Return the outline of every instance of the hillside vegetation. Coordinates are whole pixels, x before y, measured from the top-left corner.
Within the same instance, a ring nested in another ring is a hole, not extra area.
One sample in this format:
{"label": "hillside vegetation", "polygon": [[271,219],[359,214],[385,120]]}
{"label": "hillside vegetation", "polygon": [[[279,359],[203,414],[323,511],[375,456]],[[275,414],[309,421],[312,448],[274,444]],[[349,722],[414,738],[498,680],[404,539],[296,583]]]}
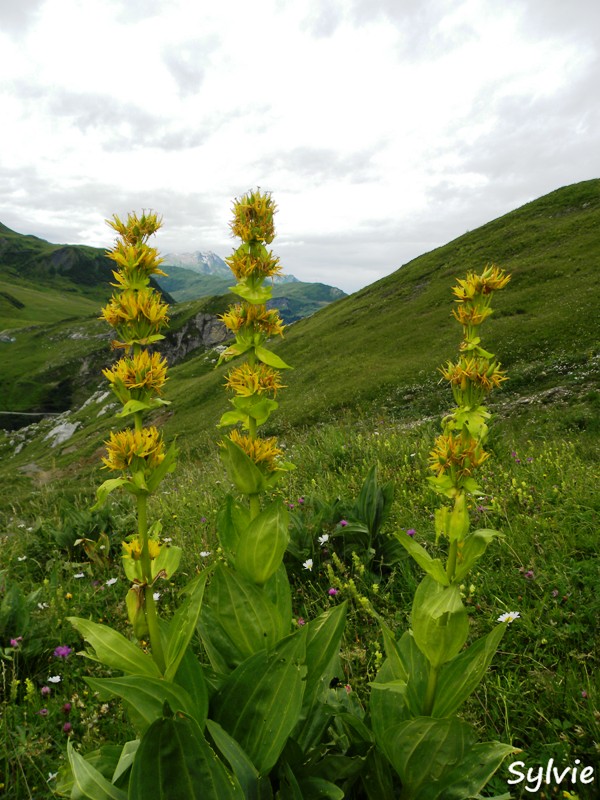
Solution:
{"label": "hillside vegetation", "polygon": [[[287,429],[357,415],[412,421],[437,414],[451,403],[446,391],[439,386],[438,366],[454,355],[459,339],[450,311],[451,285],[468,270],[480,270],[487,262],[494,262],[513,275],[508,288],[497,298],[496,311],[486,325],[486,336],[511,377],[496,403],[508,414],[551,404],[562,410],[565,426],[586,429],[598,424],[597,402],[600,338],[598,307],[598,263],[600,259],[600,180],[592,180],[557,190],[412,261],[385,278],[288,327],[284,340],[273,347],[293,369],[284,374],[288,389],[282,397],[277,427]],[[215,354],[203,352],[171,368],[166,397],[172,401],[164,427],[168,436],[181,435],[190,451],[216,440],[215,426],[225,407],[221,387],[225,368],[214,369]],[[66,447],[48,452],[48,445],[41,446],[39,434],[25,437],[34,441],[9,462],[12,468],[30,462],[74,463],[96,451],[106,417],[96,418],[101,409],[92,404],[72,416],[81,425]],[[50,352],[44,354],[32,335],[21,344],[0,344],[16,355],[3,382],[4,394],[17,402],[39,381],[31,361],[38,359],[37,370],[51,368]],[[85,341],[64,329],[52,345],[52,335],[44,335],[44,347],[54,346],[73,365],[84,362],[88,345],[110,359],[107,335],[96,320],[88,320]],[[174,327],[197,310],[193,303],[172,314]],[[98,370],[93,376],[93,389],[103,382]],[[212,300],[203,307],[218,310]],[[226,298],[219,298],[217,305],[221,311]],[[82,376],[70,375],[75,384]]]}

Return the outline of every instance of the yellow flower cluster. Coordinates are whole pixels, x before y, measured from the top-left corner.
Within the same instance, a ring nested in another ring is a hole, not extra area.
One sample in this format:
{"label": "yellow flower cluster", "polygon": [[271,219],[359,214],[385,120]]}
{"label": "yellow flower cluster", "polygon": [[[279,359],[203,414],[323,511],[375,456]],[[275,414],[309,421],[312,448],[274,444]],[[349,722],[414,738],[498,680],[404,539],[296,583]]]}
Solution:
{"label": "yellow flower cluster", "polygon": [[259,363],[252,365],[246,362],[241,365],[232,369],[227,376],[226,387],[234,391],[237,395],[247,397],[257,394],[271,394],[275,396],[280,389],[285,388],[281,382],[279,372],[265,364]]}
{"label": "yellow flower cluster", "polygon": [[488,265],[480,275],[473,272],[468,272],[466,278],[458,280],[458,286],[454,286],[452,290],[456,296],[458,302],[464,302],[471,301],[478,296],[486,296],[506,286],[510,280],[510,275],[508,275],[501,269],[494,265]]}
{"label": "yellow flower cluster", "polygon": [[126,429],[117,433],[111,432],[109,440],[105,443],[107,450],[107,456],[101,459],[108,469],[124,471],[130,468],[149,470],[155,469],[165,458],[164,445],[161,434],[155,426],[138,430]]}
{"label": "yellow flower cluster", "polygon": [[117,295],[113,295],[108,305],[102,309],[101,317],[112,326],[123,341],[113,341],[113,348],[129,348],[135,343],[147,345],[161,328],[168,323],[168,306],[162,302],[158,294],[150,286],[136,291],[127,290]]}
{"label": "yellow flower cluster", "polygon": [[258,190],[249,192],[240,198],[235,200],[233,206],[233,220],[231,224],[231,229],[234,235],[240,238],[245,242],[258,242],[271,243],[275,235],[273,218],[277,208],[269,193],[262,193]]}
{"label": "yellow flower cluster", "polygon": [[114,285],[120,288],[130,288],[132,280],[147,279],[151,274],[166,275],[159,267],[163,260],[159,257],[156,249],[146,246],[142,248],[122,242],[118,242],[113,250],[107,256],[116,263],[122,272],[113,272],[116,281]]}
{"label": "yellow flower cluster", "polygon": [[469,387],[470,383],[481,389],[486,393],[490,391],[495,387],[499,387],[503,381],[507,380],[504,372],[500,369],[498,364],[480,356],[461,357],[456,364],[449,361],[446,368],[439,368],[442,375],[452,386],[456,386],[465,392]]}
{"label": "yellow flower cluster", "polygon": [[429,459],[430,469],[439,477],[449,472],[458,479],[471,476],[474,469],[478,468],[490,456],[484,450],[481,442],[467,434],[461,433],[457,435],[450,433],[440,435],[436,440]]}
{"label": "yellow flower cluster", "polygon": [[103,375],[114,385],[122,384],[127,390],[138,389],[155,392],[159,394],[166,381],[167,361],[157,353],[150,354],[146,349],[130,357],[125,356],[108,369],[103,370]]}
{"label": "yellow flower cluster", "polygon": [[[132,559],[133,560],[140,560],[142,553],[142,543],[138,537],[135,537],[128,542],[124,541],[122,543],[123,555]],[[160,553],[161,549],[160,543],[155,539],[150,538],[148,541],[148,546],[149,556],[151,560],[156,559]]]}
{"label": "yellow flower cluster", "polygon": [[157,232],[162,225],[162,220],[154,213],[146,213],[144,211],[140,217],[135,213],[129,214],[126,222],[124,222],[115,214],[111,220],[106,221],[119,235],[127,244],[132,244],[145,243],[149,237]]}
{"label": "yellow flower cluster", "polygon": [[281,273],[281,267],[278,256],[276,257],[261,244],[252,242],[243,244],[230,256],[224,259],[238,281],[256,277],[272,277]]}
{"label": "yellow flower cluster", "polygon": [[220,316],[220,318],[224,325],[233,332],[238,333],[243,327],[264,333],[266,336],[283,335],[284,326],[277,310],[275,309],[267,309],[265,305],[261,304],[236,304],[228,309],[226,313]]}
{"label": "yellow flower cluster", "polygon": [[277,441],[275,437],[271,437],[264,439],[240,433],[238,429],[233,429],[229,435],[230,440],[240,447],[252,460],[255,464],[265,466],[268,471],[272,472],[277,469],[277,459],[283,455],[283,451],[277,447]]}

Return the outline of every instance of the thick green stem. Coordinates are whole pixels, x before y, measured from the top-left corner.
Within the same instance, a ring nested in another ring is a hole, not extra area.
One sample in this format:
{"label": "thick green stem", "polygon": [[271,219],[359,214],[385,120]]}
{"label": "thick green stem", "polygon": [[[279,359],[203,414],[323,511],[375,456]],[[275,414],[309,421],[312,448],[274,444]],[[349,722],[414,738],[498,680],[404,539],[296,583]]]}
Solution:
{"label": "thick green stem", "polygon": [[433,709],[438,677],[438,669],[430,665],[430,669],[423,710],[423,716],[430,716]]}
{"label": "thick green stem", "polygon": [[138,526],[138,533],[141,544],[141,555],[140,559],[145,587],[145,607],[146,619],[148,626],[153,658],[162,674],[165,669],[165,660],[159,628],[155,602],[152,587],[151,561],[148,542],[147,509],[147,495],[138,495],[137,500]]}
{"label": "thick green stem", "polygon": [[453,580],[456,568],[457,556],[458,544],[458,540],[453,540],[450,545],[446,570],[447,575],[450,581]]}

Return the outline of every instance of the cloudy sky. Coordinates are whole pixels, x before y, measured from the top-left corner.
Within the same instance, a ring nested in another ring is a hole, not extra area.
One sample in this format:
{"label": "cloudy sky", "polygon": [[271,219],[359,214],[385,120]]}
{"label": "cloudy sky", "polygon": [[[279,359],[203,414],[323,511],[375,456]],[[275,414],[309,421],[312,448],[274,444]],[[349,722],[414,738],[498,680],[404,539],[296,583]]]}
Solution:
{"label": "cloudy sky", "polygon": [[274,248],[286,271],[304,280],[322,281],[354,292],[417,256],[558,187],[600,175],[600,0],[213,0],[0,0],[0,221],[12,229],[52,241],[111,247],[113,236],[103,220],[115,213],[152,208],[164,216],[164,227],[155,242],[162,252],[209,250],[228,256],[234,245],[228,226],[232,199],[255,186],[271,191],[279,208]]}

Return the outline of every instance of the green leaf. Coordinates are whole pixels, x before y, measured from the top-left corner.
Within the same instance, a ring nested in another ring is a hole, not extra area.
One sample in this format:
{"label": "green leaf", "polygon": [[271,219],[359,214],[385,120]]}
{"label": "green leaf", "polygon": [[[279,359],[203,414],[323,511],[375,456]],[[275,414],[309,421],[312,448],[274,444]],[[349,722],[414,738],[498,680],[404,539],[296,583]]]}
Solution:
{"label": "green leaf", "polygon": [[443,565],[439,558],[433,559],[422,546],[411,537],[404,533],[402,534],[395,534],[396,538],[420,567],[438,583],[445,586],[449,585],[449,580]]}
{"label": "green leaf", "polygon": [[[98,691],[100,703],[114,697],[120,697],[134,710],[137,727],[142,731],[157,719],[161,718],[165,701],[167,701],[174,712],[179,712],[194,717],[195,707],[189,695],[182,687],[168,681],[144,676],[135,675],[116,678],[84,678],[93,691]],[[203,725],[205,720],[196,718],[198,724]]]}
{"label": "green leaf", "polygon": [[210,800],[244,800],[244,794],[236,778],[232,776],[216,755],[193,720],[185,718],[161,718],[152,723],[141,740],[131,774],[128,800]]}
{"label": "green leaf", "polygon": [[227,557],[230,561],[234,562],[238,542],[242,531],[246,529],[250,521],[250,513],[248,507],[237,500],[231,495],[227,495],[224,503],[217,514],[217,531],[219,542]]}
{"label": "green leaf", "polygon": [[161,677],[160,671],[151,657],[143,653],[136,645],[119,633],[108,626],[102,625],[81,618],[70,617],[66,618],[80,634],[93,648],[93,653],[86,651],[85,655],[89,658],[105,665],[122,671],[126,674],[137,675],[144,675],[157,678]]}
{"label": "green leaf", "polygon": [[235,739],[230,736],[220,725],[213,720],[207,720],[206,725],[208,731],[220,753],[224,756],[243,790],[247,800],[258,800],[258,785],[260,777],[258,772],[246,754]]}
{"label": "green leaf", "polygon": [[287,510],[281,501],[276,501],[265,508],[255,517],[241,534],[238,541],[235,562],[236,568],[248,579],[261,586],[276,572],[282,562],[289,540],[289,520]]}
{"label": "green leaf", "polygon": [[485,552],[490,542],[497,538],[504,538],[504,534],[494,530],[488,529],[479,529],[470,534],[466,538],[459,546],[457,557],[457,564],[453,581],[455,583],[460,583],[462,579],[466,576],[475,563]]}
{"label": "green leaf", "polygon": [[[460,763],[444,775],[438,782],[424,785],[415,796],[415,800],[461,800],[478,796],[480,791],[485,787],[504,759],[509,755],[520,752],[517,748],[497,742],[477,743],[462,756]],[[510,798],[511,794],[501,796]]]}
{"label": "green leaf", "polygon": [[163,545],[160,550],[159,555],[151,561],[151,575],[153,580],[159,573],[163,573],[162,577],[169,580],[175,573],[179,566],[183,552],[182,549],[176,546],[169,546]]}
{"label": "green leaf", "polygon": [[229,287],[229,291],[234,294],[241,297],[251,304],[264,304],[270,300],[272,296],[272,288],[270,285],[254,286],[250,286],[244,282],[240,282],[233,287]]}
{"label": "green leaf", "polygon": [[306,662],[307,672],[302,710],[302,719],[294,732],[294,738],[306,754],[312,745],[317,746],[318,741],[314,741],[315,735],[322,731],[333,714],[333,708],[326,705],[324,714],[318,714],[318,708],[325,705],[323,699],[329,689],[329,684],[337,671],[340,645],[345,626],[347,605],[346,602],[331,608],[306,624],[305,628],[307,636],[306,649]]}
{"label": "green leaf", "polygon": [[75,786],[79,792],[79,797],[91,800],[128,800],[127,793],[112,784],[91,764],[85,760],[85,758],[75,751],[70,740],[67,740],[67,755],[72,772]]}
{"label": "green leaf", "polygon": [[178,450],[175,443],[173,443],[165,455],[165,457],[161,463],[153,470],[151,475],[147,478],[147,487],[150,492],[154,492],[164,477],[175,469],[175,461],[178,454]]}
{"label": "green leaf", "polygon": [[192,710],[188,711],[189,716],[193,717],[203,729],[208,713],[208,688],[203,668],[193,651],[188,647],[180,664],[174,679],[175,683],[186,690],[193,703]]}
{"label": "green leaf", "polygon": [[463,605],[458,587],[454,585],[442,586],[430,576],[426,576],[416,590],[413,602],[412,615],[412,628],[415,641],[420,650],[427,658],[433,667],[437,668],[458,654],[466,641],[469,629],[469,623],[466,609]]}
{"label": "green leaf", "polygon": [[226,466],[230,479],[241,493],[248,495],[258,494],[266,489],[266,479],[264,475],[251,458],[246,454],[242,448],[232,441],[229,437],[225,437],[222,441],[224,447],[221,451],[221,456]]}
{"label": "green leaf", "polygon": [[110,493],[117,488],[130,483],[129,479],[123,478],[113,478],[105,481],[96,491],[97,502],[92,506],[91,511],[95,511],[101,508],[105,503]]}
{"label": "green leaf", "polygon": [[290,369],[292,368],[283,361],[279,356],[263,347],[259,346],[255,346],[255,352],[258,359],[265,364],[276,369]]}
{"label": "green leaf", "polygon": [[116,784],[132,765],[140,743],[140,739],[137,739],[126,742],[122,749],[120,756],[112,777],[112,782]]}
{"label": "green leaf", "polygon": [[[208,607],[203,608],[199,627],[200,633],[214,668],[221,671],[227,671],[258,651],[272,648],[289,630],[289,617],[283,618],[277,606],[272,603],[268,592],[246,579],[236,571],[219,563],[210,585],[207,601]],[[227,666],[223,669],[222,658],[226,659]],[[213,651],[219,652],[214,661]],[[227,644],[223,648],[223,636]]]}
{"label": "green leaf", "polygon": [[115,416],[119,418],[123,418],[140,411],[146,411],[167,405],[170,405],[170,401],[167,401],[160,398],[154,398],[148,402],[133,399],[128,401],[124,404],[123,409],[118,413]]}
{"label": "green leaf", "polygon": [[377,738],[377,744],[390,761],[402,781],[403,791],[407,797],[416,798],[418,792],[422,787],[439,781],[458,764],[463,765],[464,754],[472,747],[475,736],[470,726],[457,718],[434,719],[430,717],[419,717],[392,726],[385,731],[384,735]]}
{"label": "green leaf", "polygon": [[440,671],[435,699],[432,711],[432,716],[439,717],[448,716],[455,713],[460,706],[471,694],[479,684],[486,672],[506,629],[506,624],[496,626],[488,635],[476,641],[466,650],[444,665]]}
{"label": "green leaf", "polygon": [[169,623],[168,643],[165,655],[166,664],[165,669],[165,679],[173,680],[196,628],[201,609],[206,582],[210,570],[205,570],[185,588],[185,592],[188,596],[185,601],[178,609]]}
{"label": "green leaf", "polygon": [[267,774],[277,762],[290,734],[297,723],[301,711],[304,688],[306,640],[306,632],[301,629],[294,634],[280,641],[271,652],[261,651],[247,659],[227,677],[222,687],[213,699],[211,716],[238,742],[261,774]]}

